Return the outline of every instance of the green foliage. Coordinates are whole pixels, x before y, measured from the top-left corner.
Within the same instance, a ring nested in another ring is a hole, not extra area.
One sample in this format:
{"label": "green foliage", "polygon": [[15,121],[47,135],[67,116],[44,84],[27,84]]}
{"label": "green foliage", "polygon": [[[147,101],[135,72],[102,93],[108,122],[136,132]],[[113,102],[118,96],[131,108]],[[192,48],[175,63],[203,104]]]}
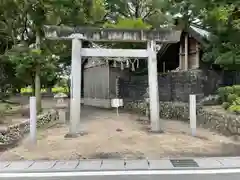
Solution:
{"label": "green foliage", "polygon": [[231,105],[228,109],[229,111],[237,114],[238,115],[240,115],[240,105]]}
{"label": "green foliage", "polygon": [[225,88],[224,87],[220,87],[220,89],[219,87],[217,91],[219,96],[222,103],[225,102]]}
{"label": "green foliage", "polygon": [[229,86],[226,86],[225,89],[226,94],[228,95],[229,94],[234,93],[233,87]]}
{"label": "green foliage", "polygon": [[225,110],[229,108],[230,104],[229,102],[224,102],[222,105],[222,106]]}
{"label": "green foliage", "polygon": [[144,21],[140,18],[133,19],[129,18],[119,18],[117,22],[118,23],[113,24],[108,22],[103,25],[103,27],[107,28],[111,28],[128,29],[150,29],[151,27],[152,26],[148,24],[143,22]]}
{"label": "green foliage", "polygon": [[240,114],[240,98],[239,94],[240,86],[238,85],[237,85],[230,87],[231,86],[223,87],[219,88],[218,90],[218,94],[221,98],[222,103],[222,107],[230,112],[231,112],[235,113]]}
{"label": "green foliage", "polygon": [[206,47],[205,46],[205,51],[203,57],[203,61],[211,63],[220,65],[223,69],[228,70],[240,70],[240,28],[239,30],[240,24],[240,11],[239,6],[235,3],[229,3],[221,2],[220,4],[212,5],[208,7],[208,11],[206,11],[203,19],[206,26],[208,26],[211,33],[215,35],[210,38],[211,43]]}
{"label": "green foliage", "polygon": [[238,94],[236,95],[240,96],[240,85],[234,85],[233,88],[234,94]]}
{"label": "green foliage", "polygon": [[145,22],[151,25],[155,28],[159,28],[160,26],[164,26],[171,27],[173,24],[173,16],[169,12],[173,10],[174,11],[172,7],[172,3],[170,1],[160,0],[137,0],[139,1],[133,0],[124,1],[118,0],[106,0],[106,5],[105,3],[107,14],[108,19],[112,22],[116,22],[119,18],[134,19],[141,19]]}
{"label": "green foliage", "polygon": [[87,20],[88,24],[95,25],[98,23],[102,23],[104,20],[106,14],[106,10],[104,4],[104,0],[92,0],[92,2],[87,14],[88,14]]}
{"label": "green foliage", "polygon": [[47,79],[49,81],[53,80],[55,77],[53,73],[56,68],[57,59],[58,57],[57,56],[53,56],[47,53],[46,51],[38,49],[25,47],[20,49],[16,49],[18,48],[13,49],[7,53],[7,55],[12,63],[15,64],[15,68],[16,76],[24,79],[25,83],[31,84],[32,83],[34,78],[35,72],[37,66],[41,68],[41,70],[45,70],[40,72],[40,76],[44,77],[44,75]]}
{"label": "green foliage", "polygon": [[[51,89],[53,93],[68,93],[69,91],[67,87],[55,87]],[[33,89],[31,88],[21,88],[21,93],[24,94],[32,93]],[[46,93],[47,91],[47,89],[43,88],[41,89],[41,93]]]}
{"label": "green foliage", "polygon": [[232,104],[235,105],[240,105],[240,97],[237,97]]}
{"label": "green foliage", "polygon": [[236,100],[238,96],[235,94],[229,94],[227,97],[227,102],[229,102],[231,104]]}
{"label": "green foliage", "polygon": [[231,95],[230,98],[232,97],[232,94],[234,94],[234,90],[233,87],[229,86],[225,86],[227,87],[222,87],[218,88],[218,90],[217,91],[219,96],[221,100],[221,102],[230,102],[228,100],[228,96]]}

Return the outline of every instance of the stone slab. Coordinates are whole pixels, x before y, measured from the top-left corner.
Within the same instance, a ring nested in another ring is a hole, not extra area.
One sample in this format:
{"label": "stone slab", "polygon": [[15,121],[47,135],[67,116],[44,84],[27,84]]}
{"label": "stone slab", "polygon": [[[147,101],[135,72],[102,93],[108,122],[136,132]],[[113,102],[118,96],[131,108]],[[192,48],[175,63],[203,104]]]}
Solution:
{"label": "stone slab", "polygon": [[25,170],[27,169],[34,164],[34,161],[16,161],[12,162],[2,170],[6,171],[10,171],[21,170]]}
{"label": "stone slab", "polygon": [[101,167],[101,170],[121,170],[125,169],[124,162],[124,160],[114,160],[110,159],[112,160],[108,159],[110,160],[103,160]]}
{"label": "stone slab", "polygon": [[77,167],[75,168],[78,170],[100,170],[102,164],[102,160],[80,160],[80,161]]}
{"label": "stone slab", "polygon": [[218,168],[222,167],[222,164],[216,159],[218,158],[194,158],[194,161],[198,163],[196,164],[198,164],[200,168]]}
{"label": "stone slab", "polygon": [[235,158],[221,158],[218,160],[222,165],[224,167],[240,167],[240,159],[238,158],[233,159]]}
{"label": "stone slab", "polygon": [[57,161],[55,165],[50,169],[55,170],[62,170],[71,169],[75,169],[78,165],[80,162],[81,161],[77,161],[78,160],[74,161]]}
{"label": "stone slab", "polygon": [[58,162],[56,161],[36,161],[27,169],[30,170],[43,170],[50,169]]}
{"label": "stone slab", "polygon": [[171,160],[167,160],[168,159],[164,160],[148,160],[149,162],[149,169],[169,169],[174,168],[171,162],[169,161]]}
{"label": "stone slab", "polygon": [[149,169],[148,161],[146,160],[125,160],[125,169],[133,170],[134,168],[134,170],[137,169]]}
{"label": "stone slab", "polygon": [[3,169],[9,165],[10,165],[10,162],[6,161],[2,162],[0,162],[0,172],[1,170],[2,169]]}

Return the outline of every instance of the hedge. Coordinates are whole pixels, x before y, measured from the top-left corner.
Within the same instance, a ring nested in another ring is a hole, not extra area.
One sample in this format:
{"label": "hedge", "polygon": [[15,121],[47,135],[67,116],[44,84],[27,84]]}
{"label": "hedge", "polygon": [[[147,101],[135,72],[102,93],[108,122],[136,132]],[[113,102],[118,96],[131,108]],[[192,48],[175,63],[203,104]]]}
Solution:
{"label": "hedge", "polygon": [[[54,87],[53,89],[52,87],[52,92],[55,93],[65,93],[69,92],[69,91],[67,87]],[[32,88],[21,88],[21,93],[31,93],[32,92]],[[41,91],[43,93],[47,92],[47,89],[46,88],[42,88]]]}

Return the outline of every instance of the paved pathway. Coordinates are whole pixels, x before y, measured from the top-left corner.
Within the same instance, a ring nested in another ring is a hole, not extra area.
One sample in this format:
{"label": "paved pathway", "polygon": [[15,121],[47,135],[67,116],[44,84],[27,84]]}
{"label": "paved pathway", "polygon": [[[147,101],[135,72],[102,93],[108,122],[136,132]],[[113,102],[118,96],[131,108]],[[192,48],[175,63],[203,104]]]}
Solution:
{"label": "paved pathway", "polygon": [[223,180],[227,179],[236,180],[240,178],[240,157],[230,157],[228,158],[206,158],[184,159],[171,159],[149,160],[92,160],[70,161],[27,161],[5,162],[0,162],[0,180],[5,179],[19,179],[23,180],[28,179],[42,179],[46,180],[61,179],[67,180],[69,179],[73,180],[81,178],[82,179],[92,180],[99,179],[114,179],[118,180],[127,179],[136,180],[140,179],[153,180],[157,179],[174,180],[189,180],[195,179],[199,180],[203,178],[207,180]]}

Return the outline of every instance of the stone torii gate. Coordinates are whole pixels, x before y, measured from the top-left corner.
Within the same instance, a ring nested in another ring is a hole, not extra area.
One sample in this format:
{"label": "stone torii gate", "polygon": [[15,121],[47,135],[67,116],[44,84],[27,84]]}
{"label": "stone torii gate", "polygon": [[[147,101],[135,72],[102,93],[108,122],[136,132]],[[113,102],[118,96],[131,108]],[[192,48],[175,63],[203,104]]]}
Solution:
{"label": "stone torii gate", "polygon": [[[158,89],[157,66],[156,43],[162,44],[163,43],[176,43],[180,41],[181,31],[169,30],[162,29],[160,30],[140,30],[112,29],[90,28],[84,28],[82,27],[74,28],[59,26],[45,26],[45,32],[46,38],[54,40],[55,39],[72,40],[71,78],[72,77],[71,87],[72,86],[70,110],[70,132],[71,136],[76,136],[79,132],[81,104],[81,75],[82,57],[121,57],[148,58],[148,74],[149,86],[150,108],[150,112],[151,130],[154,132],[161,132],[162,128],[160,123],[159,110],[159,94]],[[82,41],[84,40],[95,42],[144,42],[148,45],[146,49],[106,49],[82,48]]]}

